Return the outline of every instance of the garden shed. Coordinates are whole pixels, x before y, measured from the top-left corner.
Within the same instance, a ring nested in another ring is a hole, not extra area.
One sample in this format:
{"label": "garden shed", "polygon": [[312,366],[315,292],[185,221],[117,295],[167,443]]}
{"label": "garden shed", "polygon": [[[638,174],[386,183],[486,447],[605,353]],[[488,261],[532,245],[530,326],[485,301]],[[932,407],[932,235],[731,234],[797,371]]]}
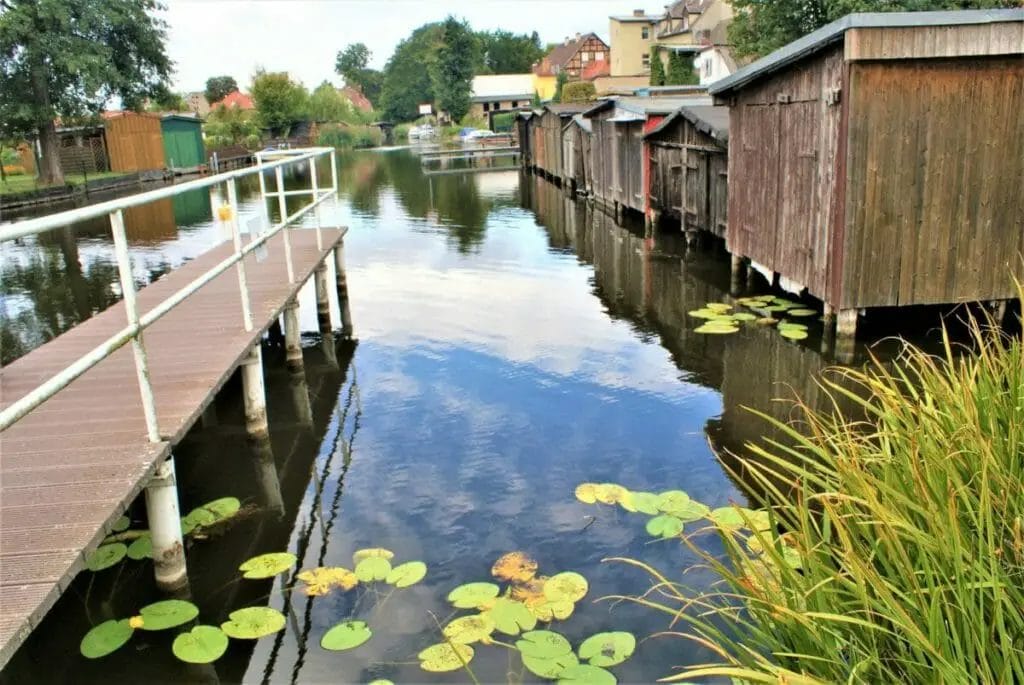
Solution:
{"label": "garden shed", "polygon": [[125,111],[111,113],[105,116],[104,127],[111,172],[130,172],[145,171],[165,168],[164,150],[161,126],[161,116],[154,114]]}
{"label": "garden shed", "polygon": [[163,116],[160,123],[163,139],[164,158],[167,168],[180,171],[195,171],[207,162],[202,135],[202,126],[200,118],[175,114],[168,114]]}
{"label": "garden shed", "polygon": [[971,11],[851,14],[806,36],[710,86],[717,103],[730,106],[729,193],[727,247],[794,291],[804,289],[838,312],[840,334],[853,335],[859,310],[866,308],[1010,299],[1016,295],[1012,275],[1023,276],[1020,256],[1024,248],[1024,26],[1024,9]]}
{"label": "garden shed", "polygon": [[645,137],[650,163],[647,187],[653,221],[666,214],[681,221],[682,228],[689,235],[698,229],[724,239],[727,221],[728,181],[728,107],[706,105],[681,107],[648,132]]}

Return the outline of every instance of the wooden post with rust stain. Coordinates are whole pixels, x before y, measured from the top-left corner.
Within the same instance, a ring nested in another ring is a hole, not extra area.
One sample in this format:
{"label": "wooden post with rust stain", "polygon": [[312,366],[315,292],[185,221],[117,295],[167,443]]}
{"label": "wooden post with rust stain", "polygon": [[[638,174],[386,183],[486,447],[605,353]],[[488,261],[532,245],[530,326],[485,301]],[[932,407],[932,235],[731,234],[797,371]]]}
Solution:
{"label": "wooden post with rust stain", "polygon": [[344,242],[340,242],[334,249],[334,253],[336,277],[336,285],[341,321],[342,337],[346,339],[351,337],[353,333],[353,329],[351,316],[345,264],[344,247]]}
{"label": "wooden post with rust stain", "polygon": [[145,500],[152,547],[152,556],[157,587],[162,591],[173,592],[180,590],[188,584],[173,456],[171,456],[159,464],[145,489]]}
{"label": "wooden post with rust stain", "polygon": [[328,278],[326,263],[321,262],[317,267],[314,273],[314,280],[316,297],[318,326],[321,333],[331,331],[330,303],[327,287]]}
{"label": "wooden post with rust stain", "polygon": [[252,346],[245,358],[241,362],[246,430],[249,436],[254,439],[262,439],[269,436],[269,428],[266,405],[266,398],[264,384],[261,347],[258,342]]}
{"label": "wooden post with rust stain", "polygon": [[852,309],[840,309],[836,318],[836,359],[843,363],[849,363],[853,361],[855,354],[855,347],[858,310]]}

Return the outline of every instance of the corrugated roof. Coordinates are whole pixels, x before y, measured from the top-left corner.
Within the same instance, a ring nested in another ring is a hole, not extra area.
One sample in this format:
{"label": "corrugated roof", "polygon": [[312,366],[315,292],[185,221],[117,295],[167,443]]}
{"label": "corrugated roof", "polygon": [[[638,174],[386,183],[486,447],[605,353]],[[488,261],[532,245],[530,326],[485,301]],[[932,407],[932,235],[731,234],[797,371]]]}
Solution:
{"label": "corrugated roof", "polygon": [[921,12],[858,13],[848,15],[794,41],[711,85],[708,91],[714,95],[720,95],[740,88],[817,52],[824,48],[841,40],[847,30],[859,28],[890,28],[965,25],[1024,21],[1024,9],[980,10]]}
{"label": "corrugated roof", "polygon": [[599,103],[586,111],[584,115],[589,116],[610,107],[615,107],[629,113],[644,116],[655,116],[671,114],[681,107],[686,106],[709,106],[713,104],[711,98],[706,96],[689,96],[687,97],[622,97],[610,98]]}
{"label": "corrugated roof", "polygon": [[563,117],[582,113],[591,108],[592,103],[550,103],[543,106],[545,110],[549,110]]}
{"label": "corrugated roof", "polygon": [[645,137],[654,136],[670,126],[679,118],[683,118],[690,122],[700,131],[722,142],[728,142],[729,120],[729,108],[724,106],[706,106],[698,105],[681,107],[662,121],[653,129],[647,133]]}
{"label": "corrugated roof", "polygon": [[588,119],[584,117],[582,113],[573,115],[572,121],[581,127],[585,131],[592,134],[592,122]]}

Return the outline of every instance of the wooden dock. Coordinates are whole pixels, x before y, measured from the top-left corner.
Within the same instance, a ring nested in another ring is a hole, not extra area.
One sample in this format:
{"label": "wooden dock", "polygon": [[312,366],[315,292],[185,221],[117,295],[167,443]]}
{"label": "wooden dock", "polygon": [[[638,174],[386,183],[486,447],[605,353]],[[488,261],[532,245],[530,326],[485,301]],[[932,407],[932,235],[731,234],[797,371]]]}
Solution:
{"label": "wooden dock", "polygon": [[[288,281],[282,232],[268,240],[265,255],[258,251],[244,258],[254,329],[246,332],[242,319],[239,284],[234,269],[228,269],[149,327],[144,334],[162,442],[148,441],[131,346],[124,346],[0,434],[0,668],[5,664],[82,568],[86,556],[108,533],[112,524],[142,491],[154,471],[188,431],[269,326],[343,240],[345,229],[323,229],[323,247],[318,249],[314,230],[288,230],[295,275],[294,283]],[[6,408],[124,326],[127,315],[121,302],[0,370],[0,408]],[[230,241],[207,252],[138,292],[137,304],[142,315],[233,253]]]}

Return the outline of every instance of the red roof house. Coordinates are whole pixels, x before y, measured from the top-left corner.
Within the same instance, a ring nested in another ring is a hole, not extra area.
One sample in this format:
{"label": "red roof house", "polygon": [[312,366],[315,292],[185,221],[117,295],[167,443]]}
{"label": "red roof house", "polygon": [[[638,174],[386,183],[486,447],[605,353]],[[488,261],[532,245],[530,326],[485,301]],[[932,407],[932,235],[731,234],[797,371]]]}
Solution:
{"label": "red roof house", "polygon": [[221,100],[211,105],[211,109],[221,106],[230,107],[236,107],[243,110],[250,110],[255,109],[252,97],[239,91],[233,91],[226,96]]}
{"label": "red roof house", "polygon": [[340,94],[347,99],[358,110],[364,112],[369,112],[373,110],[373,105],[366,97],[359,88],[351,86],[346,86],[339,90]]}

